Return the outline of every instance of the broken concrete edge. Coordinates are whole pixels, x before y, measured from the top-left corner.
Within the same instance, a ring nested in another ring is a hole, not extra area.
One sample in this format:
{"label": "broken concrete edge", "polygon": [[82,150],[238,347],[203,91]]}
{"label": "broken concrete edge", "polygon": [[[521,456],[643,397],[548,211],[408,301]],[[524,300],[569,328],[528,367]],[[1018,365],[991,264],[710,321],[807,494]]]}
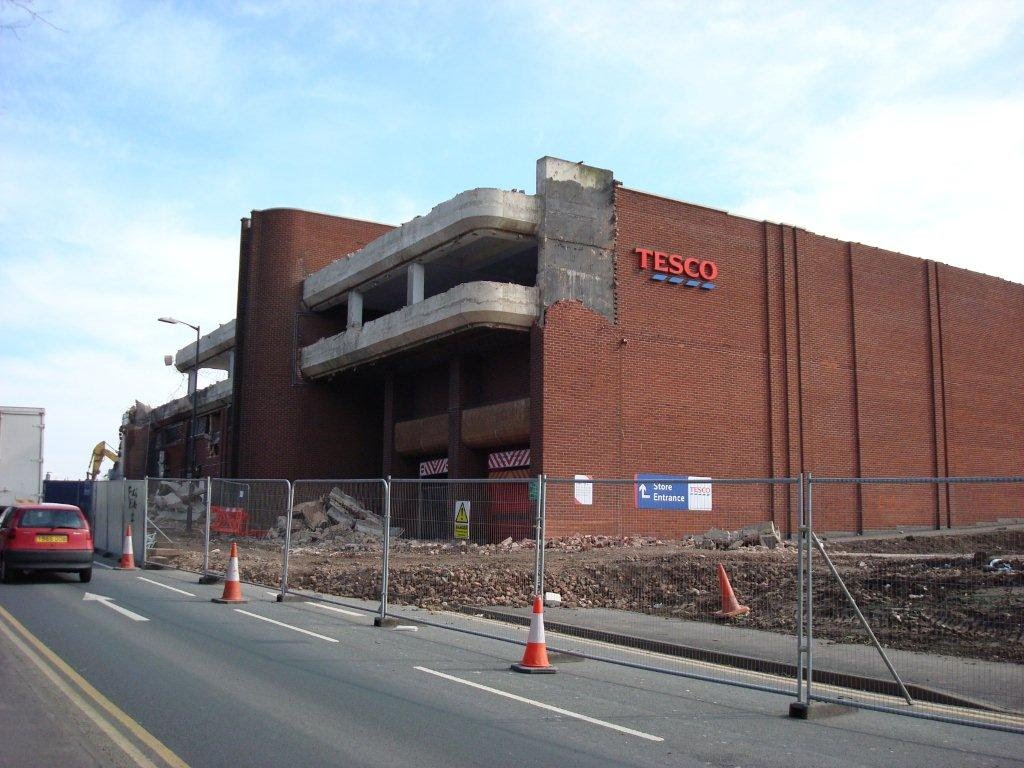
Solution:
{"label": "broken concrete edge", "polygon": [[201,574],[198,582],[199,584],[206,585],[222,583],[224,577],[221,575],[210,573]]}
{"label": "broken concrete edge", "polygon": [[401,623],[399,619],[388,616],[383,617],[379,616],[376,616],[373,623],[375,627],[393,629],[397,628]]}
{"label": "broken concrete edge", "polygon": [[818,703],[813,706],[809,703],[801,702],[791,702],[789,706],[789,717],[796,719],[807,720],[819,720],[850,713],[853,711],[853,707],[845,705],[825,703]]}
{"label": "broken concrete edge", "polygon": [[343,302],[346,293],[428,254],[439,250],[446,244],[475,231],[490,229],[527,236],[534,236],[540,221],[542,204],[538,197],[519,192],[485,188],[478,188],[465,191],[435,206],[426,214],[415,218],[385,233],[355,252],[339,258],[307,277],[303,283],[303,304],[312,311],[323,311]]}
{"label": "broken concrete edge", "polygon": [[292,593],[279,593],[276,597],[276,602],[282,603],[283,602],[298,602],[306,600],[303,596]]}
{"label": "broken concrete edge", "polygon": [[[707,649],[566,624],[544,618],[546,632],[556,632],[563,635],[648,651],[782,677],[795,678],[797,669],[794,664],[763,659],[739,654]],[[898,685],[892,680],[834,671],[815,667],[814,682],[855,690],[861,690],[893,696],[901,696]],[[1001,707],[937,689],[905,681],[906,689],[917,702],[939,704],[991,712],[1005,712]],[[493,609],[469,605],[458,605],[451,609],[469,615],[482,615],[486,618],[526,626],[530,625],[530,618]]]}
{"label": "broken concrete edge", "polygon": [[540,309],[538,288],[491,281],[477,281],[459,284],[448,290],[365,323],[359,329],[348,329],[304,347],[300,351],[300,369],[303,377],[313,381],[417,347],[455,333],[478,327],[494,328],[525,332],[537,321]]}

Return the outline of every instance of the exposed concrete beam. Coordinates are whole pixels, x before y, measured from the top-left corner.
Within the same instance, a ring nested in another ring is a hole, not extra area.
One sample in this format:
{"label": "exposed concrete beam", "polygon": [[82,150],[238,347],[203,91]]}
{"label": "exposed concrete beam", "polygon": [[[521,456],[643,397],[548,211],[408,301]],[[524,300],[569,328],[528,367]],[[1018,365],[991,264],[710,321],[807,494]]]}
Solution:
{"label": "exposed concrete beam", "polygon": [[577,300],[611,321],[615,320],[614,265],[615,223],[614,201],[614,179],[611,171],[545,156],[537,162],[537,192],[544,199],[543,215],[538,230],[538,280],[544,309],[562,300]]}
{"label": "exposed concrete beam", "polygon": [[537,288],[504,283],[474,282],[460,285],[448,291],[364,324],[361,329],[350,330],[319,341],[301,350],[301,371],[306,378],[316,379],[421,345],[435,339],[475,327],[483,327],[528,330],[537,319],[539,312],[539,294]]}
{"label": "exposed concrete beam", "polygon": [[[231,379],[226,379],[199,390],[197,404],[197,414],[206,414],[227,405],[232,401],[233,383]],[[192,404],[191,394],[164,404],[153,409],[149,415],[149,420],[153,422],[163,422],[191,414]]]}
{"label": "exposed concrete beam", "polygon": [[462,193],[436,206],[425,216],[418,217],[383,235],[355,253],[331,263],[308,277],[304,282],[303,302],[311,310],[325,310],[342,302],[346,292],[383,275],[448,243],[478,230],[491,230],[517,236],[535,235],[541,216],[541,203],[539,198],[522,193],[493,189],[474,189]]}
{"label": "exposed concrete beam", "polygon": [[406,456],[422,456],[434,454],[446,454],[448,446],[448,413],[438,415],[396,422],[394,428],[394,438],[395,450],[399,453]]}
{"label": "exposed concrete beam", "polygon": [[497,448],[528,444],[531,436],[530,419],[530,397],[517,400],[466,409],[461,413],[462,425],[462,439],[465,445],[476,449]]}
{"label": "exposed concrete beam", "polygon": [[[230,364],[228,352],[234,348],[236,320],[232,320],[200,338],[199,343],[199,367],[223,370],[229,370]],[[178,350],[175,356],[175,367],[181,372],[189,371],[194,367],[196,342],[192,343]]]}

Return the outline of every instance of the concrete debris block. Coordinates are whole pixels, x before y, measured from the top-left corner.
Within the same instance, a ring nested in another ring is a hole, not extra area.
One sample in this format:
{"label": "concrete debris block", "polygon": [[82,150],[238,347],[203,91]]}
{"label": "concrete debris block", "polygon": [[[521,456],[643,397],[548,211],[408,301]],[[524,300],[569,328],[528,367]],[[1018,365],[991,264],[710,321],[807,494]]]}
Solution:
{"label": "concrete debris block", "polygon": [[738,533],[738,537],[744,545],[752,546],[760,543],[760,539],[762,534],[761,524],[755,524],[743,527]]}
{"label": "concrete debris block", "polygon": [[712,528],[707,531],[704,536],[705,541],[709,541],[713,543],[715,547],[725,549],[734,541],[734,535],[728,531]]}
{"label": "concrete debris block", "polygon": [[306,525],[312,530],[316,530],[326,526],[329,518],[323,508],[322,502],[318,501],[311,501],[298,504],[293,508],[293,518],[300,517],[305,520]]}
{"label": "concrete debris block", "polygon": [[776,530],[769,533],[763,533],[760,535],[759,542],[761,545],[773,550],[779,546],[782,540],[779,532]]}

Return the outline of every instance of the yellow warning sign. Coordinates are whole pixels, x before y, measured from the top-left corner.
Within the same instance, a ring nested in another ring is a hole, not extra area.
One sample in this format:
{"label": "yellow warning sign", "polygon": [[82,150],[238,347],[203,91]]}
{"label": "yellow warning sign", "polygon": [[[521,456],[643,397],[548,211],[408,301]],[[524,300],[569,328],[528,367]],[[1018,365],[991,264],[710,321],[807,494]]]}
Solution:
{"label": "yellow warning sign", "polygon": [[460,539],[469,540],[470,511],[470,501],[456,501],[455,511],[454,534],[456,539]]}

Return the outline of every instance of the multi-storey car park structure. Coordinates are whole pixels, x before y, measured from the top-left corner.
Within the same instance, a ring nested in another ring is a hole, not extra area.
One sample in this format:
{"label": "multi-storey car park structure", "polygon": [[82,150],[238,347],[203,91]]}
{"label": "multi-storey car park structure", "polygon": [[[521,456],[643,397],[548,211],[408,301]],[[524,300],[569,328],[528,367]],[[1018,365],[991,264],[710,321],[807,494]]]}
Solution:
{"label": "multi-storey car park structure", "polygon": [[[199,340],[198,366],[228,370],[229,378],[198,392],[197,464],[204,475],[255,478],[432,477],[469,478],[537,475],[630,478],[644,472],[719,477],[785,477],[812,470],[816,475],[939,477],[1024,474],[1024,286],[974,272],[625,188],[606,170],[546,157],[537,162],[537,192],[470,189],[398,227],[291,209],[255,210],[241,225],[237,318]],[[1021,516],[1024,486],[944,487],[930,485],[892,496],[879,489],[843,488],[846,501],[817,519],[819,530],[939,527]],[[151,410],[137,406],[124,417],[122,450],[126,477],[183,476],[192,399],[184,397]],[[772,519],[787,533],[796,526],[793,494],[747,488],[748,501],[698,515],[651,511],[651,527],[677,532]],[[549,515],[548,532],[607,527],[609,514],[600,505]],[[178,351],[175,364],[183,372],[194,369],[195,344]]]}

